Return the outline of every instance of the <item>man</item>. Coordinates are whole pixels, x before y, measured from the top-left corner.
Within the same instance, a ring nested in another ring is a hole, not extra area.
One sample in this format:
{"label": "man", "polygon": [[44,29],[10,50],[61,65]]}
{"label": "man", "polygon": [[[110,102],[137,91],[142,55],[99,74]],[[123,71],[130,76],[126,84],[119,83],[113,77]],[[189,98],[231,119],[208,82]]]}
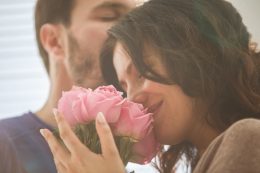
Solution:
{"label": "man", "polygon": [[89,88],[95,88],[103,83],[99,65],[99,52],[107,36],[106,32],[120,17],[136,6],[135,0],[38,0],[35,9],[35,20],[36,34],[39,50],[50,79],[50,91],[48,99],[42,108],[38,111],[34,113],[30,112],[18,117],[6,119],[0,122],[0,130],[7,134],[13,146],[19,162],[21,162],[22,168],[29,173],[57,173],[52,156],[47,144],[39,133],[39,129],[43,128],[54,129],[56,125],[52,110],[53,108],[57,107],[57,103],[63,91],[71,89],[73,84]]}

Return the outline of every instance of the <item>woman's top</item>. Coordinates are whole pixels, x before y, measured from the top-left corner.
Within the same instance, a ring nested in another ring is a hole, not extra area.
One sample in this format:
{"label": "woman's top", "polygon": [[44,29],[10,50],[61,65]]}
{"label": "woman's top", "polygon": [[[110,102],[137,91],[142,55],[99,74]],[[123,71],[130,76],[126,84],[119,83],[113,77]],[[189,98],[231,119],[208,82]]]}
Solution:
{"label": "woman's top", "polygon": [[235,123],[230,127],[223,133],[215,139],[213,141],[206,150],[200,159],[198,163],[193,172],[194,173],[260,173],[260,120],[254,119],[244,119]]}

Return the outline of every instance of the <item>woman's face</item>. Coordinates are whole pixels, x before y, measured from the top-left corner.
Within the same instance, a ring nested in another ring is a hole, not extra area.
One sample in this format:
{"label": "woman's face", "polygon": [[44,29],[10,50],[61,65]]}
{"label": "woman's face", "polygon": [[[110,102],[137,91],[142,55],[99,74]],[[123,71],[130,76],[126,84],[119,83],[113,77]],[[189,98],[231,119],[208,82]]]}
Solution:
{"label": "woman's face", "polygon": [[[188,138],[193,127],[194,121],[193,111],[194,99],[186,95],[178,85],[167,85],[152,81],[145,78],[141,76],[133,64],[131,59],[120,43],[117,43],[114,53],[113,62],[117,75],[120,84],[126,93],[128,98],[133,101],[142,104],[148,108],[149,112],[153,112],[155,132],[157,140],[163,144],[167,144],[171,145],[176,144]],[[161,74],[165,74],[164,68],[160,62],[159,58],[156,58],[157,54],[151,53],[148,56],[153,60],[149,63]]]}

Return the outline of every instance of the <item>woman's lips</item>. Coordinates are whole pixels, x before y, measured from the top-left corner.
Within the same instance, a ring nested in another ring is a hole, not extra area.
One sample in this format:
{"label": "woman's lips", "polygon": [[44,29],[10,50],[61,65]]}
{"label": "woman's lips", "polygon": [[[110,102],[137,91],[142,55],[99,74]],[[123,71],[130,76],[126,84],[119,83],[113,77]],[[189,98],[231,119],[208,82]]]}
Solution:
{"label": "woman's lips", "polygon": [[153,113],[153,117],[155,117],[155,114],[159,112],[157,111],[159,111],[161,106],[163,102],[163,101],[160,102],[153,105],[148,108],[148,112]]}

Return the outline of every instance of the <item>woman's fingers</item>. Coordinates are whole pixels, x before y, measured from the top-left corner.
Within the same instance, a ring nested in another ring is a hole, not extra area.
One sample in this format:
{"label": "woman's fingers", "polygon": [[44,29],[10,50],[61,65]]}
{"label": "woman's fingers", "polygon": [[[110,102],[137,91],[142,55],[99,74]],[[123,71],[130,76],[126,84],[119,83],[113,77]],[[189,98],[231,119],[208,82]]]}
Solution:
{"label": "woman's fingers", "polygon": [[115,157],[114,156],[119,158],[119,154],[113,137],[112,133],[109,126],[106,121],[104,116],[103,113],[99,112],[97,116],[96,122],[96,126],[97,132],[99,136],[101,144],[102,152],[103,156],[111,158],[111,156]]}
{"label": "woman's fingers", "polygon": [[59,173],[65,173],[88,172],[124,172],[124,166],[121,160],[111,131],[102,113],[99,113],[96,120],[96,127],[99,137],[101,143],[102,151],[102,155],[93,153],[86,147],[82,144],[74,133],[71,129],[68,123],[64,120],[62,115],[59,116],[55,111],[55,117],[57,122],[61,137],[68,150],[64,149],[66,148],[60,144],[49,130],[45,129],[41,129],[41,133],[46,140],[53,154],[56,167]]}
{"label": "woman's fingers", "polygon": [[81,152],[84,147],[84,152],[89,151],[80,141],[76,135],[75,135],[70,126],[59,112],[56,111],[58,110],[54,110],[55,117],[58,127],[60,133],[60,137],[61,137],[64,143],[72,155],[76,155]]}
{"label": "woman's fingers", "polygon": [[51,132],[47,129],[41,129],[40,132],[47,142],[53,155],[55,162],[59,163],[60,164],[66,163],[67,159],[65,159],[69,157],[69,154],[61,145],[56,139]]}
{"label": "woman's fingers", "polygon": [[68,171],[68,170],[60,161],[54,160],[56,167],[58,173],[67,173]]}

